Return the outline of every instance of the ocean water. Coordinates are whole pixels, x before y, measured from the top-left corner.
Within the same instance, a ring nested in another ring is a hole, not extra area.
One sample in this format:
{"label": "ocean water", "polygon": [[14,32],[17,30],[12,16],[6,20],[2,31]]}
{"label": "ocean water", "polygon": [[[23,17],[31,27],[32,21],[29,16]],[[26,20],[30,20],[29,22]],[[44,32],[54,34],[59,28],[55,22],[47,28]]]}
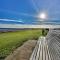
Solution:
{"label": "ocean water", "polygon": [[0,28],[0,32],[7,32],[10,31],[8,32],[14,31],[25,30],[29,29],[27,28]]}

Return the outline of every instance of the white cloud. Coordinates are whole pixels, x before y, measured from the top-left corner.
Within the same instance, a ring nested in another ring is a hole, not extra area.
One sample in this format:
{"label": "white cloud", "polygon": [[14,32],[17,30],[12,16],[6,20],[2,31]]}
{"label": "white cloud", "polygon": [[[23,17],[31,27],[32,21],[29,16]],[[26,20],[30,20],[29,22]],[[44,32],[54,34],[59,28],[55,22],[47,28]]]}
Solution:
{"label": "white cloud", "polygon": [[60,28],[60,25],[28,25],[24,24],[26,25],[18,24],[0,24],[0,28]]}
{"label": "white cloud", "polygon": [[23,21],[22,20],[18,20],[8,19],[0,19],[0,21],[6,21],[17,22],[22,22],[23,24]]}

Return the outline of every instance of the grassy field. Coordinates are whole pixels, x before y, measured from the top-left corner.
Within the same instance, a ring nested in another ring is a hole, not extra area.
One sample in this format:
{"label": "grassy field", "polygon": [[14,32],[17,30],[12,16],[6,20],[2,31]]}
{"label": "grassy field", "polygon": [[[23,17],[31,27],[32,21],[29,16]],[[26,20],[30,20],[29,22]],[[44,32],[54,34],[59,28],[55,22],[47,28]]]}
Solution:
{"label": "grassy field", "polygon": [[41,37],[41,30],[24,30],[20,31],[14,32],[0,33],[0,59],[4,58],[11,53],[18,47],[22,45],[23,43],[24,42],[30,39],[37,39],[40,35]]}

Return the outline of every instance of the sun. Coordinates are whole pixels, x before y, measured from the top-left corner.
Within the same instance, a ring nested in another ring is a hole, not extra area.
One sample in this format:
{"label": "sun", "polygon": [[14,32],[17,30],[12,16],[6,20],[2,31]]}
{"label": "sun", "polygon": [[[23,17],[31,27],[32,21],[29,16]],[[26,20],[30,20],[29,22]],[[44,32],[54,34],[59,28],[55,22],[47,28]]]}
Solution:
{"label": "sun", "polygon": [[45,19],[46,18],[46,14],[42,13],[41,12],[40,17],[41,19]]}
{"label": "sun", "polygon": [[47,19],[47,14],[43,12],[41,13],[39,13],[38,18],[43,20]]}

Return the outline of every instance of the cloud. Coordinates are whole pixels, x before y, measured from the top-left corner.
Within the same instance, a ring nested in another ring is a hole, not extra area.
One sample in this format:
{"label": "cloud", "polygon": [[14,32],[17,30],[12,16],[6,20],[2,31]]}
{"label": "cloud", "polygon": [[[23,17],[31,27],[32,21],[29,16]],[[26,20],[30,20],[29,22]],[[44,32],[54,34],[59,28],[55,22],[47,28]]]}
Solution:
{"label": "cloud", "polygon": [[0,21],[4,21],[15,22],[22,22],[23,24],[23,21],[22,20],[18,20],[8,19],[0,19]]}
{"label": "cloud", "polygon": [[24,24],[26,25],[18,24],[0,24],[0,28],[60,28],[60,25],[28,25]]}

